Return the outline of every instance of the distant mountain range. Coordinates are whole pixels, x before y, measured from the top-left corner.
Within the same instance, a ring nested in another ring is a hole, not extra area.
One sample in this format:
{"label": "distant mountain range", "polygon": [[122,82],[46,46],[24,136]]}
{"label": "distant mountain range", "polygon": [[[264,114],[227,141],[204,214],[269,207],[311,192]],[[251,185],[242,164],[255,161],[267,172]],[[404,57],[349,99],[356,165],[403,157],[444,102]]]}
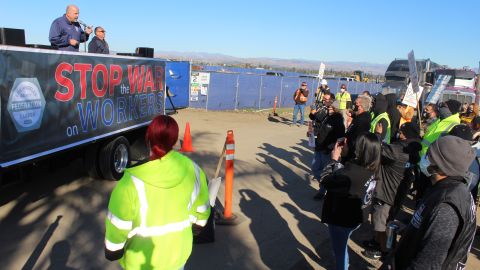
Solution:
{"label": "distant mountain range", "polygon": [[[320,61],[297,59],[264,58],[243,58],[220,54],[214,53],[190,52],[161,51],[155,53],[155,57],[176,60],[186,60],[196,62],[208,63],[216,65],[243,65],[247,64],[258,65],[258,66],[263,65],[269,66],[275,69],[292,68],[318,71],[317,70],[319,69]],[[373,75],[383,75],[389,64],[379,64],[364,62],[332,61],[324,61],[327,71],[331,69],[337,71],[346,71],[361,70]]]}

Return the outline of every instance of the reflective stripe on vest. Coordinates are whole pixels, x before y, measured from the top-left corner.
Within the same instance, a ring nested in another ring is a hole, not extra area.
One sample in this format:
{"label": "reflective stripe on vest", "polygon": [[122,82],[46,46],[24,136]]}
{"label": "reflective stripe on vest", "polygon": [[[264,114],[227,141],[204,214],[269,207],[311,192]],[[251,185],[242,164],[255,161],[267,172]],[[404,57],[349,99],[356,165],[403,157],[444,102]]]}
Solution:
{"label": "reflective stripe on vest", "polygon": [[[139,200],[140,208],[140,212],[141,224],[128,233],[128,238],[135,236],[146,237],[159,236],[174,232],[178,232],[183,230],[191,226],[191,222],[201,225],[202,224],[206,224],[206,220],[197,220],[195,216],[190,215],[189,219],[183,221],[166,224],[161,226],[146,227],[146,221],[148,208],[148,204],[146,195],[144,182],[132,175],[131,178],[136,188]],[[194,167],[195,175],[194,189],[193,189],[188,206],[189,211],[196,200],[200,192],[200,169],[196,163],[192,162]],[[196,209],[205,212],[208,208],[203,209],[201,205]],[[193,216],[194,220],[191,220]]]}
{"label": "reflective stripe on vest", "polygon": [[[451,123],[437,138],[437,139],[447,134],[448,134],[449,131],[450,133],[451,128],[452,130],[454,126],[458,125],[458,123]],[[423,139],[422,142],[426,147],[430,147],[430,145],[434,142],[431,142],[425,139]]]}
{"label": "reflective stripe on vest", "polygon": [[107,217],[114,226],[121,230],[131,230],[133,226],[133,222],[131,221],[126,221],[121,219],[117,217],[109,211],[108,212]]}
{"label": "reflective stripe on vest", "polygon": [[195,178],[194,189],[191,195],[190,201],[187,208],[190,210],[193,204],[196,200],[200,191],[200,170],[198,166],[195,162],[192,162],[194,166],[195,174]]}
{"label": "reflective stripe on vest", "polygon": [[121,243],[113,243],[108,240],[105,237],[105,246],[108,250],[113,252],[116,251],[123,249],[126,243],[126,241]]}
{"label": "reflective stripe on vest", "polygon": [[148,203],[145,190],[144,182],[132,175],[131,178],[137,190],[138,198],[139,198],[141,222],[140,227],[146,227],[146,220],[148,207]]}
{"label": "reflective stripe on vest", "polygon": [[381,114],[380,114],[372,120],[371,125],[370,133],[375,133],[375,129],[377,124],[381,119],[385,119],[387,122],[387,130],[386,135],[383,141],[387,143],[390,143],[391,133],[391,125],[390,120],[387,113],[385,112]]}

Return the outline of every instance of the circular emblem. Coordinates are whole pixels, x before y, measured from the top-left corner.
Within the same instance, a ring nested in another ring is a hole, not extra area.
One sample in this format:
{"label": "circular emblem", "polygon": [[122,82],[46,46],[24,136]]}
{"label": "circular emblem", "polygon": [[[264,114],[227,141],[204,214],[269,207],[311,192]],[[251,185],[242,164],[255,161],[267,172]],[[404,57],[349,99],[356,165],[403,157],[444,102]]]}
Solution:
{"label": "circular emblem", "polygon": [[16,82],[11,92],[7,107],[11,117],[15,124],[17,131],[22,132],[32,130],[39,128],[45,105],[45,101],[43,95],[36,79],[33,80],[29,79],[24,79]]}

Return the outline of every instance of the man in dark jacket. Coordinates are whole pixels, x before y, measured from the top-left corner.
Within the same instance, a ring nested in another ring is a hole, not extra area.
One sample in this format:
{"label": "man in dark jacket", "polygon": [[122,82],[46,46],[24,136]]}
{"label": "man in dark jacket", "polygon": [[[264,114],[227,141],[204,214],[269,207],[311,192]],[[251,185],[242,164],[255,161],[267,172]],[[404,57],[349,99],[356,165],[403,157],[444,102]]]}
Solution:
{"label": "man in dark jacket", "polygon": [[52,22],[49,34],[49,40],[52,46],[59,50],[66,51],[79,51],[79,44],[87,41],[92,30],[89,26],[83,31],[78,21],[79,13],[79,8],[74,5],[67,5],[66,12],[63,16],[56,19]]}
{"label": "man in dark jacket", "polygon": [[460,138],[448,135],[440,138],[431,144],[427,153],[420,162],[420,170],[429,176],[433,186],[425,195],[421,203],[415,212],[410,223],[405,230],[394,254],[395,269],[465,269],[468,253],[474,238],[476,227],[475,205],[463,178],[475,156],[474,150],[468,142]]}
{"label": "man in dark jacket", "polygon": [[[367,96],[358,96],[355,102],[353,110],[353,119],[351,124],[347,127],[346,134],[347,143],[348,149],[355,149],[355,144],[356,140],[361,134],[368,133],[370,129],[371,118],[370,111],[372,103],[372,99]],[[348,151],[348,156],[347,154],[346,160],[352,160],[355,156],[353,151]]]}
{"label": "man in dark jacket", "polygon": [[99,26],[95,28],[95,36],[89,44],[88,47],[88,52],[90,53],[109,54],[109,48],[108,44],[105,39],[105,34],[106,32],[103,27]]}
{"label": "man in dark jacket", "polygon": [[[323,98],[323,102],[324,106],[318,110],[312,109],[309,115],[309,118],[314,121],[315,145],[314,158],[312,162],[312,173],[315,179],[320,180],[320,175],[323,169],[331,160],[330,154],[335,144],[338,139],[345,136],[345,128],[343,122],[343,118],[341,114],[338,110],[338,101],[334,101],[334,95],[331,93],[326,93]],[[322,199],[325,194],[325,189],[321,186],[319,192],[315,195],[314,199]]]}
{"label": "man in dark jacket", "polygon": [[420,139],[420,130],[417,124],[413,123],[406,123],[400,126],[398,140],[391,144],[382,144],[381,165],[377,174],[377,184],[375,189],[372,218],[375,235],[374,240],[366,244],[366,249],[363,254],[372,259],[380,259],[387,251],[385,244],[386,242],[386,225],[389,220],[392,220],[403,200],[406,196],[413,179],[412,169],[415,164],[419,162],[419,156],[418,152],[421,148]]}

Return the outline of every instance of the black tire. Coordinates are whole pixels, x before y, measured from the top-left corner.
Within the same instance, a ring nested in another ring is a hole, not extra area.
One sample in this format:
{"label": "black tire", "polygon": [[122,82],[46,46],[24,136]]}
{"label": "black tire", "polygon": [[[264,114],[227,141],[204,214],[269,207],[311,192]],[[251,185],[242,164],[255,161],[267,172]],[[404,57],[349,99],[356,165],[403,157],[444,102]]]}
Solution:
{"label": "black tire", "polygon": [[99,150],[100,148],[98,143],[95,143],[88,146],[87,147],[84,154],[83,162],[85,170],[86,171],[88,176],[92,178],[98,179],[102,178],[102,177],[98,162],[99,154]]}
{"label": "black tire", "polygon": [[130,165],[130,148],[129,141],[125,137],[121,136],[116,138],[112,141],[102,147],[99,154],[98,164],[101,173],[104,179],[111,180],[119,180],[123,175],[123,170]]}

